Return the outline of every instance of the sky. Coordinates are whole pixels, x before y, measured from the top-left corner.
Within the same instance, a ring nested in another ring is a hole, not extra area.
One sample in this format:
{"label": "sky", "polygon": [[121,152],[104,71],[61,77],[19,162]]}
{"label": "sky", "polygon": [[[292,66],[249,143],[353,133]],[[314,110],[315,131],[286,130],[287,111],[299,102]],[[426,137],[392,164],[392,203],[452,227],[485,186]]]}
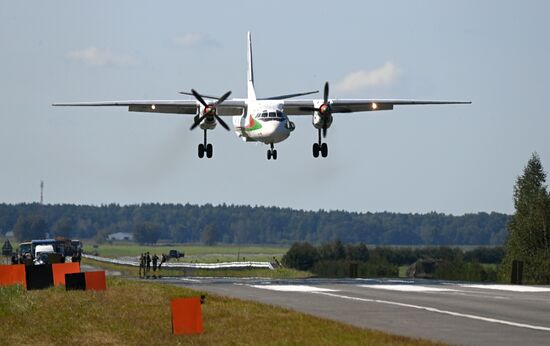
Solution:
{"label": "sky", "polygon": [[[546,1],[316,1],[314,7],[310,1],[68,1],[1,1],[0,10],[0,203],[38,202],[41,180],[45,180],[44,203],[108,204],[167,203],[264,205],[310,210],[386,211],[412,213],[438,212],[457,215],[479,211],[513,213],[513,185],[533,152],[538,153],[547,172],[550,168],[550,116],[546,102],[550,88],[550,50],[548,43],[550,3]],[[309,116],[291,117],[297,128],[288,140],[276,145],[278,160],[266,160],[267,145],[244,142],[220,127],[208,133],[214,148],[214,159],[197,159],[197,146],[202,140],[202,131],[189,131],[192,116],[130,113],[126,108],[51,108],[53,102],[187,98],[176,92],[193,88],[205,94],[221,94],[231,89],[234,97],[246,97],[246,31],[252,32],[256,94],[260,97],[320,89],[326,80],[331,83],[331,98],[398,98],[471,100],[471,105],[397,107],[392,111],[336,115],[327,137],[330,152],[328,159],[313,159],[310,148],[318,136]]]}

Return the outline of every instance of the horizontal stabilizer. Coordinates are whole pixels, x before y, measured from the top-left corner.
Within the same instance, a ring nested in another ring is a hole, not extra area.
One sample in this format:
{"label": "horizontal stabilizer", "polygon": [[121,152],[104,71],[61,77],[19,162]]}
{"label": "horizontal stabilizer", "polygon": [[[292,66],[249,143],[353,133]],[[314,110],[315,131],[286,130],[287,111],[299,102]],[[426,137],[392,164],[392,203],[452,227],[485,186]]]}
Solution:
{"label": "horizontal stabilizer", "polygon": [[[220,98],[217,96],[212,96],[201,94],[199,95],[203,97],[203,98],[212,99],[218,100]],[[180,91],[181,92],[177,92],[180,94],[192,96],[194,96],[194,94],[190,92]]]}
{"label": "horizontal stabilizer", "polygon": [[311,91],[307,92],[297,93],[282,95],[272,97],[264,98],[260,98],[257,100],[279,100],[291,98],[308,95],[314,94],[319,92],[319,90],[315,90],[317,91]]}

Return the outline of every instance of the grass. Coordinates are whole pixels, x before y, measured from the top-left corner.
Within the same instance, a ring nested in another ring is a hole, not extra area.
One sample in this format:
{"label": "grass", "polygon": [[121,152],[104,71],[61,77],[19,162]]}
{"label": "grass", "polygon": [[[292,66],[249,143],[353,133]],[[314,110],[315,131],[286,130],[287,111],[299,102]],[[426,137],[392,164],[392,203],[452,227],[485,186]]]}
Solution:
{"label": "grass", "polygon": [[151,254],[155,253],[159,255],[162,253],[168,254],[170,250],[174,249],[185,253],[185,257],[179,260],[185,262],[197,260],[201,262],[232,261],[243,260],[243,256],[248,261],[271,261],[274,256],[280,260],[287,251],[288,247],[248,245],[224,245],[206,246],[193,244],[161,245],[156,246],[146,245],[141,245],[128,243],[126,244],[102,244],[96,249],[89,245],[84,245],[84,250],[90,253],[97,250],[100,256],[108,257],[139,256],[141,253],[149,251]]}
{"label": "grass", "polygon": [[399,268],[398,277],[403,278],[407,277],[407,270],[409,266],[410,265],[401,265],[403,266],[399,266]]}
{"label": "grass", "polygon": [[212,295],[207,295],[206,303],[202,307],[205,331],[202,335],[176,336],[171,335],[170,298],[196,296],[201,293],[180,287],[112,278],[108,278],[108,289],[104,292],[78,291],[66,291],[61,287],[35,291],[26,291],[20,286],[0,288],[0,333],[4,345],[162,345],[256,345],[260,344],[277,345],[434,345],[428,341],[413,339],[355,327],[272,306]]}
{"label": "grass", "polygon": [[[169,276],[182,276],[235,277],[255,277],[278,278],[303,278],[312,277],[311,273],[288,268],[278,268],[274,270],[266,269],[246,269],[238,270],[234,269],[218,270],[187,270],[168,268],[164,268],[156,275]],[[81,263],[108,270],[117,271],[121,272],[124,276],[139,277],[139,268],[96,261],[91,259],[83,258]]]}

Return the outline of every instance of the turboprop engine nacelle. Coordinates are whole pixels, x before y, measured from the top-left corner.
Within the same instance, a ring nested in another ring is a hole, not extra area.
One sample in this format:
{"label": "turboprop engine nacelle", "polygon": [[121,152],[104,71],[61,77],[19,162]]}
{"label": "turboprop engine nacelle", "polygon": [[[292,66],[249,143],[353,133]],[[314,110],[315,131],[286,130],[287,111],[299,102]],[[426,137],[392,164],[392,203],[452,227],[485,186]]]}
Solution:
{"label": "turboprop engine nacelle", "polygon": [[212,130],[216,127],[217,123],[216,119],[215,118],[216,110],[214,107],[208,106],[199,105],[198,112],[194,119],[195,123],[199,118],[202,115],[206,115],[199,125],[201,129],[206,130]]}
{"label": "turboprop engine nacelle", "polygon": [[315,110],[316,109],[313,113],[312,123],[315,128],[320,129],[324,127],[328,129],[331,126],[333,119],[331,112],[330,104],[326,104],[321,101],[318,101],[314,103]]}

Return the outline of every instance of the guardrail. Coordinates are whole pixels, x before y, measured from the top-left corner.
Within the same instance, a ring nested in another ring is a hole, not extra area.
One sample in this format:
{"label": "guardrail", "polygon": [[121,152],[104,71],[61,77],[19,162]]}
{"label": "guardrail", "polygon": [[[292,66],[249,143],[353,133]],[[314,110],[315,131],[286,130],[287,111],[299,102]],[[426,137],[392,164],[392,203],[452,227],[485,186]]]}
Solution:
{"label": "guardrail", "polygon": [[[175,263],[165,262],[162,265],[163,268],[202,269],[238,269],[263,268],[273,270],[274,268],[270,262],[260,262],[247,261],[243,262],[229,262],[207,263],[201,263],[179,262]],[[82,254],[82,257],[102,262],[123,265],[139,267],[139,261],[122,260],[97,256],[86,254]]]}

